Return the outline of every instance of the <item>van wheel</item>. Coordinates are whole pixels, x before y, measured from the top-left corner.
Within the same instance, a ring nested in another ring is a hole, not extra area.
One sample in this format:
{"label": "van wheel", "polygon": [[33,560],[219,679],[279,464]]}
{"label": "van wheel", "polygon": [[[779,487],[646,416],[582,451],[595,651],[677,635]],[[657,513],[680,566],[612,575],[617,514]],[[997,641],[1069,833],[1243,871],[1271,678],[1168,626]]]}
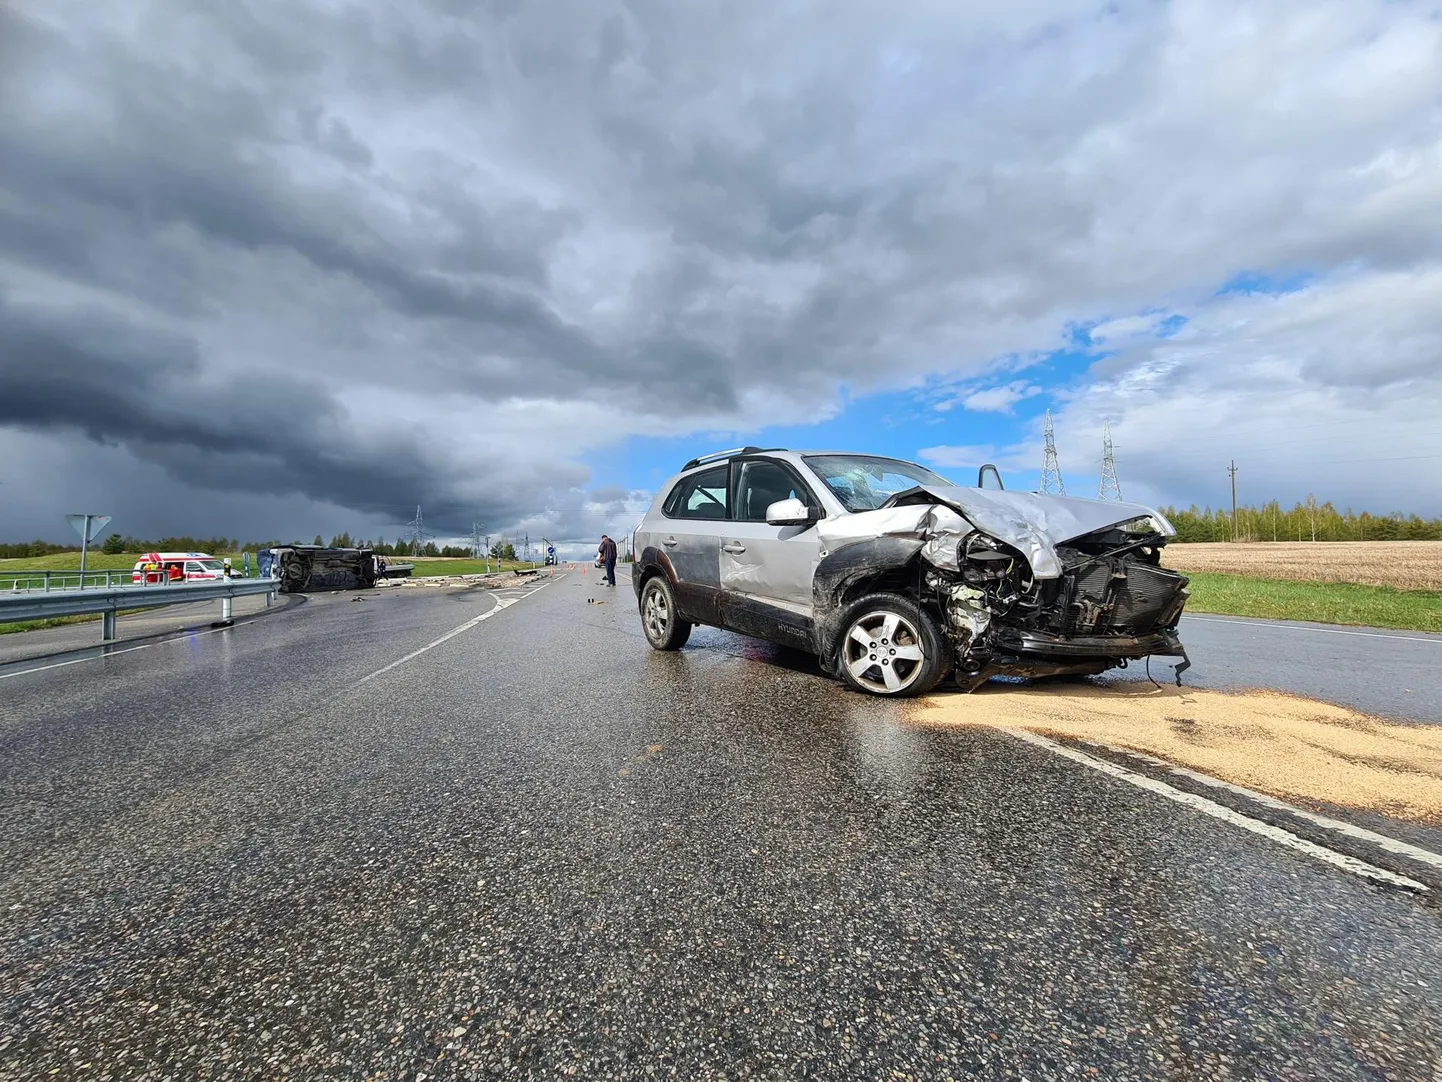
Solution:
{"label": "van wheel", "polygon": [[659,574],[648,580],[642,592],[640,606],[644,632],[648,641],[653,648],[660,651],[673,651],[681,649],[688,641],[693,625],[680,617],[669,581],[664,576]]}
{"label": "van wheel", "polygon": [[921,695],[932,689],[951,669],[951,650],[932,616],[909,599],[897,594],[875,594],[858,600],[850,606],[842,624],[844,629],[837,651],[836,670],[852,689],[880,696],[905,697]]}

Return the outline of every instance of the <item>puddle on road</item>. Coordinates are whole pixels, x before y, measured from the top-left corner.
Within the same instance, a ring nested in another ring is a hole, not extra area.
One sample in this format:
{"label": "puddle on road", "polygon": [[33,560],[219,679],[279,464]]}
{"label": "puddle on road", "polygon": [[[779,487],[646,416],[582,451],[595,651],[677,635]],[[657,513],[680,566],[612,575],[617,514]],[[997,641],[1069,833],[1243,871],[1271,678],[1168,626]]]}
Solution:
{"label": "puddle on road", "polygon": [[1232,693],[1127,682],[1103,683],[1023,686],[994,683],[971,694],[939,694],[922,701],[910,719],[918,723],[1018,727],[1045,734],[1085,739],[1150,754],[1284,799],[1331,803],[1426,823],[1442,823],[1442,726],[1411,725],[1374,718],[1340,706],[1270,691]]}

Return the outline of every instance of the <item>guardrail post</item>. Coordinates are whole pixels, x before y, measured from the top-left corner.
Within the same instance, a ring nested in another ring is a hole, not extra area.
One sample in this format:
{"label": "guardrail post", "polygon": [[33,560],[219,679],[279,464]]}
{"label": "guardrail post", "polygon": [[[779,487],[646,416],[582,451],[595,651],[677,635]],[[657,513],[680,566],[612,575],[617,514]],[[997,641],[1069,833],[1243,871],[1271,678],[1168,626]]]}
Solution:
{"label": "guardrail post", "polygon": [[117,636],[116,626],[117,622],[117,612],[113,610],[102,613],[102,642],[107,642],[115,640]]}
{"label": "guardrail post", "polygon": [[222,621],[228,621],[232,620],[232,607],[233,599],[229,597],[222,598]]}

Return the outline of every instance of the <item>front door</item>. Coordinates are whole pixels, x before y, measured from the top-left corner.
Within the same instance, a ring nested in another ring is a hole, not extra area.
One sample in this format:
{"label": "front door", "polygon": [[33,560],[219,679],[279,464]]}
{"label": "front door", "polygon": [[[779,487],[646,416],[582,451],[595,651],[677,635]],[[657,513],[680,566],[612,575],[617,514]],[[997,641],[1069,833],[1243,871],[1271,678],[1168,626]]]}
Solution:
{"label": "front door", "polygon": [[[792,497],[819,511],[820,505],[808,486],[786,465],[776,460],[757,458],[733,462],[732,520],[724,524],[720,547],[720,583],[728,616],[727,623],[750,633],[792,642],[798,631],[809,638],[813,610],[812,585],[821,547],[815,523],[776,527],[765,522],[769,505]],[[780,629],[772,629],[769,622],[780,622]]]}

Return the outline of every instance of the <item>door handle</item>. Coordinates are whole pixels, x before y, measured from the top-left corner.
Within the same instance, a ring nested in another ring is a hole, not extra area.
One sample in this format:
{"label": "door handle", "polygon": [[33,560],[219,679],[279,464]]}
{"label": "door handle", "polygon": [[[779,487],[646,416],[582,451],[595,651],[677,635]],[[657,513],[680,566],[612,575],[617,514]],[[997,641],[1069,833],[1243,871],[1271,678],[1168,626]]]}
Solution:
{"label": "door handle", "polygon": [[673,537],[668,537],[661,542],[667,548],[675,547],[678,543],[677,539]]}
{"label": "door handle", "polygon": [[744,545],[738,542],[729,542],[723,545],[723,550],[729,554],[739,554],[743,553],[747,550]]}

